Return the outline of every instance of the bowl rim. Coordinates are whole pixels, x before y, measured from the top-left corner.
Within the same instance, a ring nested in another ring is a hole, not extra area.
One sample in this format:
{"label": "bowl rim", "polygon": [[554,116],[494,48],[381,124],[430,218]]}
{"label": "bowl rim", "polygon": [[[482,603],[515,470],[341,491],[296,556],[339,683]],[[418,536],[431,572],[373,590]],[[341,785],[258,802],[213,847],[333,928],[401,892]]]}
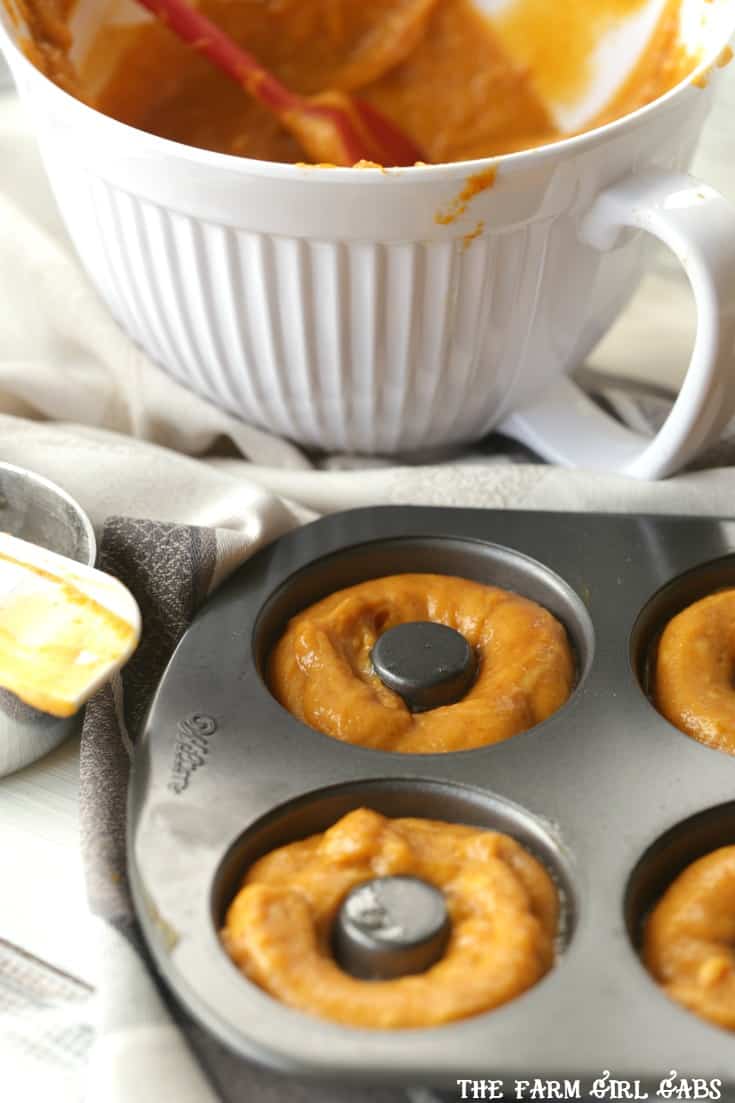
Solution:
{"label": "bowl rim", "polygon": [[472,175],[491,169],[518,170],[552,159],[575,156],[645,122],[658,111],[674,106],[687,95],[706,95],[717,68],[723,69],[730,61],[720,61],[735,37],[735,2],[726,34],[704,54],[693,71],[667,92],[641,107],[602,126],[541,146],[510,153],[463,161],[396,167],[361,168],[358,172],[351,166],[325,166],[267,161],[207,150],[164,138],[122,122],[81,101],[55,84],[28,59],[8,30],[0,9],[0,58],[4,50],[12,69],[17,65],[45,88],[44,92],[63,107],[69,109],[94,126],[107,126],[121,138],[138,143],[136,148],[200,165],[205,168],[225,170],[239,175],[292,181],[321,183],[325,182],[374,184],[376,180],[405,179],[416,182]]}
{"label": "bowl rim", "polygon": [[87,566],[94,567],[97,555],[97,543],[94,528],[89,517],[73,496],[53,481],[26,468],[0,460],[0,473],[9,472],[20,477],[24,481],[42,488],[66,503],[71,508],[78,520],[87,541],[88,552],[85,560],[80,562]]}

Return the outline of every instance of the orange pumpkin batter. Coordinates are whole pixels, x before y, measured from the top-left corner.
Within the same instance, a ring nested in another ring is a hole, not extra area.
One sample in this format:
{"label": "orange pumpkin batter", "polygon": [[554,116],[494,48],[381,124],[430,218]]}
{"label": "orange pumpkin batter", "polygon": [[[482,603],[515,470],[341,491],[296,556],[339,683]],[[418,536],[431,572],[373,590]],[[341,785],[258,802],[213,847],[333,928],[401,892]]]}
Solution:
{"label": "orange pumpkin batter", "polygon": [[[543,721],[565,703],[574,685],[575,665],[564,627],[546,610],[517,594],[448,575],[408,574],[376,579],[334,593],[293,618],[272,653],[267,678],[275,697],[300,720],[336,739],[378,749],[408,753],[431,753],[463,750],[503,741]],[[407,621],[434,621],[458,630],[475,650],[479,668],[476,680],[464,698],[453,704],[413,715],[400,696],[387,688],[373,670],[370,654],[379,634]]]}
{"label": "orange pumpkin batter", "polygon": [[[562,138],[546,108],[550,98],[564,102],[585,89],[590,76],[590,60],[599,42],[616,20],[636,13],[644,0],[565,0],[550,7],[547,0],[516,0],[492,22],[467,0],[375,0],[360,4],[350,0],[201,0],[199,7],[294,90],[307,94],[332,89],[354,92],[381,109],[418,142],[433,163],[503,154]],[[303,161],[303,151],[267,112],[159,23],[102,28],[78,82],[85,97],[102,111],[132,125],[170,139],[208,149],[274,161]],[[637,108],[667,91],[690,71],[695,63],[677,44],[679,0],[668,0],[660,24],[630,80],[588,129]],[[3,0],[43,14],[64,14],[69,0]],[[69,86],[68,74],[58,65],[58,33],[52,45],[47,72]],[[43,52],[36,48],[34,60],[43,66]]]}
{"label": "orange pumpkin batter", "polygon": [[646,925],[644,945],[644,960],[648,969],[669,996],[701,1017],[729,1030],[735,1030],[735,846],[726,846],[693,863],[674,881],[652,913]]}
{"label": "orange pumpkin batter", "polygon": [[[373,811],[361,809],[347,815],[326,832],[272,851],[253,866],[228,911],[223,936],[225,948],[246,976],[279,1000],[302,1011],[352,1026],[386,1029],[432,1026],[482,1013],[511,1000],[531,987],[553,966],[559,898],[546,870],[513,839],[498,833],[423,819],[387,819]],[[451,934],[444,956],[426,972],[386,981],[360,980],[345,973],[336,963],[330,947],[332,925],[342,901],[350,889],[374,877],[398,874],[418,876],[443,890],[451,922]]]}
{"label": "orange pumpkin batter", "polygon": [[735,688],[733,681],[735,670],[735,589],[728,589],[711,595],[691,605],[671,620],[662,634],[656,657],[654,695],[657,708],[675,726],[698,741],[735,755]]}

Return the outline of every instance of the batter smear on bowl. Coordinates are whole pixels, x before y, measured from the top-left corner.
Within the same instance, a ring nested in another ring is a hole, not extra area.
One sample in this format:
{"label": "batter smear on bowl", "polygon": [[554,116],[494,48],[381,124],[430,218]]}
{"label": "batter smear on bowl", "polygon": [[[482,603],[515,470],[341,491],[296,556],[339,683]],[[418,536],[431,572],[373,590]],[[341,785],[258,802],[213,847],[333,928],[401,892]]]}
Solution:
{"label": "batter smear on bowl", "polygon": [[[222,937],[227,951],[246,976],[282,1002],[317,1016],[357,1027],[392,1029],[433,1026],[479,1014],[510,1001],[537,983],[553,967],[559,908],[557,892],[547,871],[520,844],[506,835],[471,827],[423,819],[390,819],[363,807],[347,815],[325,832],[280,848],[257,861],[228,910]],[[350,890],[374,877],[415,876],[442,890],[452,926],[443,956],[426,971],[389,980],[364,980],[351,976],[339,966],[332,951],[333,926],[341,904]]]}
{"label": "batter smear on bowl", "polygon": [[[268,683],[275,697],[298,718],[314,728],[342,741],[382,750],[409,753],[432,753],[464,750],[501,742],[543,721],[561,707],[571,694],[575,678],[575,662],[565,629],[546,609],[512,592],[455,577],[426,574],[404,574],[372,580],[332,594],[294,617],[275,647],[268,666]],[[468,692],[459,701],[422,712],[412,712],[401,696],[385,685],[374,669],[372,654],[378,638],[400,624],[432,622],[447,626],[463,636],[475,653],[478,674]]]}
{"label": "batter smear on bowl", "polygon": [[[601,41],[620,21],[638,14],[645,0],[568,0],[553,7],[535,0],[517,0],[491,19],[469,0],[375,0],[367,5],[345,0],[203,0],[197,7],[235,40],[249,50],[288,87],[306,96],[329,90],[355,93],[396,123],[436,163],[495,156],[558,140],[568,134],[556,123],[552,103],[560,104],[581,94],[591,79],[592,60]],[[194,50],[181,44],[165,26],[154,22],[109,22],[100,29],[78,71],[80,94],[101,111],[134,126],[169,139],[206,149],[270,161],[303,162],[303,150],[272,116]],[[634,110],[668,91],[694,68],[696,62],[678,42],[680,0],[667,0],[650,40],[628,80],[582,129],[588,130]],[[69,88],[69,77],[58,64],[58,41],[46,50],[47,36],[36,31],[53,16],[63,26],[67,13],[64,0],[20,0],[32,32],[33,61]],[[11,8],[19,0],[3,0]]]}

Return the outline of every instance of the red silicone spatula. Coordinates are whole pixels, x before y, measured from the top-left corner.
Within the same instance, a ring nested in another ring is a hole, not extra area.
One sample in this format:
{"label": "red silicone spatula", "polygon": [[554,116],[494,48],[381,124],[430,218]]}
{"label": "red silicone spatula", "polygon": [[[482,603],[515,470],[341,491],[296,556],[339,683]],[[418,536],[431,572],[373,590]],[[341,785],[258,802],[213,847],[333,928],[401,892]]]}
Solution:
{"label": "red silicone spatula", "polygon": [[246,92],[279,118],[280,122],[298,141],[310,161],[345,166],[364,160],[387,166],[406,166],[425,160],[422,150],[396,126],[371,105],[344,92],[328,91],[309,97],[301,96],[287,89],[247,51],[237,44],[208,18],[182,0],[137,0],[140,4],[168,26],[177,36],[197,50],[244,88]]}

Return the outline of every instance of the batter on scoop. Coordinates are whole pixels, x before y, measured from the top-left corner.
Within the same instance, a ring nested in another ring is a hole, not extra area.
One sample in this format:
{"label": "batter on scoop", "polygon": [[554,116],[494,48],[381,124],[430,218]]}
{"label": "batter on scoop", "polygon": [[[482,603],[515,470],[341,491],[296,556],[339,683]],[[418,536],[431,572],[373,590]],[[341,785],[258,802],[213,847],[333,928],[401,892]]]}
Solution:
{"label": "batter on scoop", "polygon": [[735,846],[726,846],[695,861],[674,881],[653,911],[646,925],[644,945],[644,962],[653,976],[669,996],[702,1018],[730,1030],[735,1030]]}
{"label": "batter on scoop", "polygon": [[[432,1026],[475,1015],[511,1000],[538,982],[552,966],[558,921],[558,897],[552,881],[542,865],[509,836],[476,828],[422,819],[389,819],[364,807],[346,815],[326,832],[279,848],[258,861],[247,874],[244,885],[228,909],[222,938],[229,955],[247,977],[288,1006],[329,1020],[358,1027],[393,1029]],[[443,958],[425,972],[382,981],[356,979],[340,969],[331,951],[331,930],[342,900],[352,888],[374,877],[402,874],[420,877],[443,890],[452,930]]]}
{"label": "batter on scoop", "polygon": [[[450,576],[427,574],[403,574],[372,580],[334,593],[292,618],[272,654],[268,668],[268,683],[277,700],[304,723],[339,740],[377,749],[407,753],[437,753],[464,750],[501,742],[545,720],[566,702],[574,686],[575,662],[564,627],[546,609],[510,591]],[[461,701],[423,713],[412,713],[399,695],[387,688],[373,670],[370,654],[379,635],[396,625],[414,621],[434,621],[459,631],[475,651],[478,671],[474,684]]]}

